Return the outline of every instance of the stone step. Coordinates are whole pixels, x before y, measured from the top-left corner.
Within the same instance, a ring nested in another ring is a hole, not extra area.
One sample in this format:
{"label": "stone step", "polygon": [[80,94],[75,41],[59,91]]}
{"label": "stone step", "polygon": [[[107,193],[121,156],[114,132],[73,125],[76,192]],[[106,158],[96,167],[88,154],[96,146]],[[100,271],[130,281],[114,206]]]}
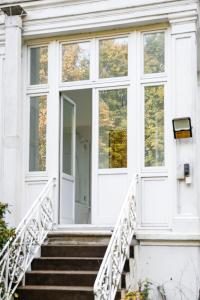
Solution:
{"label": "stone step", "polygon": [[70,231],[68,232],[58,231],[48,234],[48,236],[46,242],[49,245],[100,245],[108,245],[109,242],[111,237],[112,232],[111,231],[101,232],[92,231],[92,232],[85,231],[81,232],[76,232]]}
{"label": "stone step", "polygon": [[40,258],[35,258],[32,263],[32,270],[78,270],[95,271],[99,270],[100,266],[102,262],[102,258],[94,257],[96,258],[88,257],[42,257]]}
{"label": "stone step", "polygon": [[26,285],[40,285],[47,286],[45,285],[58,286],[93,286],[97,275],[97,271],[82,271],[78,270],[80,271],[35,271],[27,272],[26,275]]}
{"label": "stone step", "polygon": [[[62,287],[64,286],[42,286],[26,285],[28,286],[21,287],[18,289],[19,299],[28,300],[94,300],[93,289],[92,287],[85,287],[75,286],[77,287],[68,286]],[[115,299],[120,300],[121,296],[120,292],[118,292]]]}
{"label": "stone step", "polygon": [[[75,270],[90,271],[98,271],[102,262],[103,259],[98,257],[41,257],[39,258],[35,258],[32,263],[31,268],[31,269],[36,271],[39,270],[56,270],[65,271],[72,270],[77,271]],[[129,272],[129,264],[128,259],[125,264],[124,272]]]}
{"label": "stone step", "polygon": [[[94,299],[93,290],[93,286],[107,248],[111,235],[111,230],[106,232],[98,232],[93,231],[89,232],[81,231],[66,232],[66,231],[53,232],[49,234],[45,242],[41,247],[41,257],[33,259],[31,266],[31,271],[26,272],[25,281],[25,286],[21,286],[17,291],[19,295],[19,299],[26,300],[87,300]],[[125,288],[125,280],[126,272],[129,272],[129,261],[127,260],[125,264],[124,272],[122,275],[120,287],[121,289]],[[121,298],[120,292],[118,292],[115,300],[120,300]],[[133,244],[130,249],[130,256],[133,257]]]}
{"label": "stone step", "polygon": [[44,257],[72,257],[76,256],[77,257],[103,257],[106,251],[107,245],[80,245],[42,245],[41,250],[41,256]]}
{"label": "stone step", "polygon": [[[93,286],[98,272],[94,271],[31,271],[26,273],[26,277],[25,284],[28,285],[57,286]],[[125,275],[123,272],[121,282],[123,287],[124,287],[125,281]]]}

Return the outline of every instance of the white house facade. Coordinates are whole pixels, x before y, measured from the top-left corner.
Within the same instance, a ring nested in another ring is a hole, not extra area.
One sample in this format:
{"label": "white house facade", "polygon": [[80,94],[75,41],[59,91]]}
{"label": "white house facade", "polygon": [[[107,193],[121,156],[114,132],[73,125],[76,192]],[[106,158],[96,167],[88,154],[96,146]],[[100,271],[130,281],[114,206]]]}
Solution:
{"label": "white house facade", "polygon": [[[200,114],[199,0],[193,0],[14,0],[0,0],[0,200],[9,204],[11,213],[8,217],[10,225],[17,226],[48,182],[54,177],[56,184],[53,206],[55,228],[60,229],[77,229],[98,230],[114,227],[131,181],[136,177],[136,202],[137,218],[135,256],[135,282],[147,278],[153,283],[154,295],[152,299],[178,300],[183,299],[199,300],[200,288]],[[177,137],[171,121],[182,118],[183,130],[189,119],[191,123],[191,136]],[[161,288],[165,290],[166,298],[161,298]]]}

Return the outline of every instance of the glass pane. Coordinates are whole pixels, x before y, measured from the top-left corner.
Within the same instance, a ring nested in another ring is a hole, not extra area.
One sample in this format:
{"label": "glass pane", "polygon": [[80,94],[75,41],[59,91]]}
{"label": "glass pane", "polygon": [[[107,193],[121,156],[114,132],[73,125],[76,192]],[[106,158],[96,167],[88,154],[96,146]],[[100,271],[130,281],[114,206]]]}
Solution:
{"label": "glass pane", "polygon": [[99,77],[102,78],[118,77],[127,76],[128,74],[128,38],[113,38],[115,39],[111,39],[101,40],[99,43]]}
{"label": "glass pane", "polygon": [[31,97],[30,102],[30,129],[29,152],[29,171],[45,171],[46,169],[46,133],[47,111],[47,105],[46,96],[39,96],[35,97]]}
{"label": "glass pane", "polygon": [[66,82],[71,81],[89,80],[90,60],[90,43],[88,42],[81,42],[83,43],[79,43],[67,44],[62,46],[62,81]]}
{"label": "glass pane", "polygon": [[69,102],[65,100],[63,100],[63,161],[63,171],[64,173],[69,175],[73,175],[73,129],[74,109],[74,105]]}
{"label": "glass pane", "polygon": [[30,51],[30,83],[31,85],[40,84],[46,84],[48,81],[48,47],[46,46],[42,46],[44,47],[31,48]]}
{"label": "glass pane", "polygon": [[152,73],[160,73],[165,71],[165,48],[164,44],[165,44],[164,40],[165,36],[164,32],[160,32],[162,33],[155,33],[145,34],[144,37],[144,72],[145,74]]}
{"label": "glass pane", "polygon": [[127,168],[127,89],[118,89],[116,90],[107,90],[99,92],[99,168]]}
{"label": "glass pane", "polygon": [[162,85],[160,86],[153,86],[145,87],[145,166],[147,167],[164,166],[164,86]]}

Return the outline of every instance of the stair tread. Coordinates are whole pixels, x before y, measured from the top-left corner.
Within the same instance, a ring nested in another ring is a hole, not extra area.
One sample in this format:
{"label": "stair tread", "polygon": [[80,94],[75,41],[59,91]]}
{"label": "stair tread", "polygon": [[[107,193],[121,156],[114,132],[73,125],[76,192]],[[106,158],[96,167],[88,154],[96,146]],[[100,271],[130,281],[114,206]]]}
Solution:
{"label": "stair tread", "polygon": [[109,245],[107,244],[96,244],[92,243],[84,244],[78,244],[80,243],[76,244],[77,243],[73,244],[43,244],[42,247],[59,247],[57,248],[62,247],[68,248],[73,247],[73,248],[76,247],[99,247],[97,248],[102,247],[106,247]]}
{"label": "stair tread", "polygon": [[40,285],[25,285],[27,286],[22,286],[17,289],[20,290],[51,290],[74,291],[93,291],[93,287],[86,286],[88,287],[82,286],[62,286]]}
{"label": "stair tread", "polygon": [[66,256],[62,257],[57,257],[51,256],[53,257],[48,256],[50,257],[39,257],[34,259],[41,260],[51,260],[49,259],[56,260],[102,260],[102,257],[64,257]]}
{"label": "stair tread", "polygon": [[34,271],[29,271],[25,273],[28,274],[68,274],[72,275],[75,274],[82,275],[93,274],[95,275],[99,272],[97,271],[90,271],[74,270],[67,271],[59,270],[32,270]]}

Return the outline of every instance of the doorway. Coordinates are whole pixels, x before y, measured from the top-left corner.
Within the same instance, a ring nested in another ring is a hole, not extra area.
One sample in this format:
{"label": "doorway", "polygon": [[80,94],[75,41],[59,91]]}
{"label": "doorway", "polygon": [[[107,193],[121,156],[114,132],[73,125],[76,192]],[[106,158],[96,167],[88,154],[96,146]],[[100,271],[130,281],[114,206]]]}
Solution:
{"label": "doorway", "polygon": [[60,141],[60,224],[91,224],[91,163],[92,127],[92,89],[85,89],[83,90],[74,90],[63,92],[61,96]]}

